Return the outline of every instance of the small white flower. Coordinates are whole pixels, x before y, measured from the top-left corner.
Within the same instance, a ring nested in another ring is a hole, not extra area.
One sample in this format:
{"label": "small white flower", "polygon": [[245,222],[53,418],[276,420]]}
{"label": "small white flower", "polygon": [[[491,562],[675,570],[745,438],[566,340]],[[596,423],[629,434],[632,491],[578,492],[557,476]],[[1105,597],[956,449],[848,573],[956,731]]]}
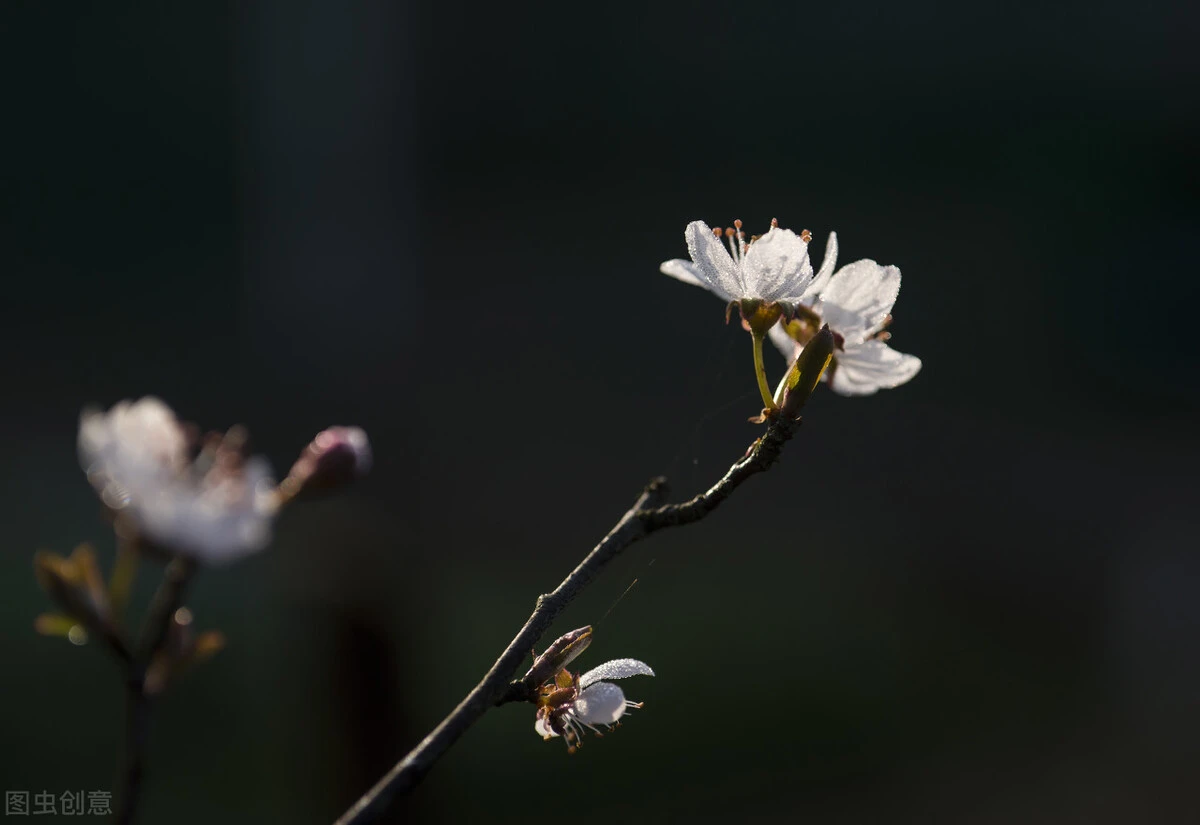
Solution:
{"label": "small white flower", "polygon": [[891,336],[885,329],[892,319],[890,314],[898,295],[901,279],[900,270],[893,266],[882,266],[868,259],[853,262],[833,273],[836,256],[836,236],[831,232],[822,272],[829,271],[827,276],[818,275],[803,301],[811,307],[801,306],[797,318],[791,321],[785,319],[768,330],[771,339],[790,362],[803,350],[803,343],[825,323],[829,325],[837,344],[826,377],[835,393],[850,396],[870,395],[881,389],[894,388],[912,379],[921,368],[920,358],[893,350],[886,342]]}
{"label": "small white flower", "polygon": [[165,403],[149,396],[136,402],[122,401],[106,413],[85,410],[81,417],[78,443],[82,463],[91,482],[107,506],[130,521],[139,534],[157,546],[208,562],[223,562],[260,550],[270,541],[272,519],[279,508],[269,467],[263,458],[245,459],[240,451],[245,439],[237,429],[222,437],[210,438],[193,460],[188,432]]}
{"label": "small white flower", "polygon": [[543,688],[539,698],[535,731],[545,739],[564,735],[571,753],[579,746],[584,726],[599,735],[598,725],[613,726],[629,708],[639,708],[642,704],[626,700],[623,689],[605,679],[620,679],[636,675],[654,675],[653,669],[641,661],[625,658],[606,662],[576,678],[565,670]]}
{"label": "small white flower", "polygon": [[746,241],[739,220],[724,232],[726,244],[721,243],[721,229],[712,229],[702,221],[695,221],[686,226],[685,237],[692,261],[677,259],[664,262],[660,267],[661,272],[686,283],[704,287],[725,301],[762,301],[768,304],[800,302],[814,279],[807,248],[811,235],[807,230],[798,235],[790,230],[778,228],[776,220],[765,235]]}

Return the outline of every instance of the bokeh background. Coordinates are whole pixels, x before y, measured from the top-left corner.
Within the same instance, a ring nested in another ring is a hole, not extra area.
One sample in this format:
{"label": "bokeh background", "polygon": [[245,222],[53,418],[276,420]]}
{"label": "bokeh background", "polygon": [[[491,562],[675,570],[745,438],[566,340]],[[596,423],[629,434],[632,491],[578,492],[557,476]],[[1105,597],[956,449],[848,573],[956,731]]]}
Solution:
{"label": "bokeh background", "polygon": [[100,649],[35,636],[31,621],[48,606],[31,573],[31,553],[93,540],[107,564],[114,547],[74,453],[79,408],[152,393],[210,429],[243,422],[281,474],[315,431],[334,422],[367,427],[377,453],[374,473],[349,493],[287,512],[269,553],[201,576],[191,602],[199,626],[223,629],[230,646],[156,706],[144,822],[330,822],[446,713],[486,669],[534,605],[617,519],[649,477],[665,472],[679,498],[707,487],[752,441],[757,404],[747,339],[711,296],[658,275],[659,261],[685,255],[682,229],[691,219],[811,228],[818,260],[828,230],[838,230],[844,262],[867,256],[904,270],[892,344],[926,365],[911,385],[861,400],[818,394],[781,465],[748,483],[709,520],[637,544],[572,606],[556,630],[598,625],[585,666],[623,655],[646,659],[660,675],[627,684],[646,709],[575,756],[534,736],[532,709],[512,705],[486,715],[394,812],[392,822],[664,821],[1181,822],[1193,818],[1200,762],[1200,508],[1195,256],[1200,26],[1188,6],[1085,1],[1055,4],[450,4],[264,0],[260,3],[3,4],[3,211],[0,227],[4,545],[0,549],[2,786],[33,791],[111,788],[122,708],[117,670]]}

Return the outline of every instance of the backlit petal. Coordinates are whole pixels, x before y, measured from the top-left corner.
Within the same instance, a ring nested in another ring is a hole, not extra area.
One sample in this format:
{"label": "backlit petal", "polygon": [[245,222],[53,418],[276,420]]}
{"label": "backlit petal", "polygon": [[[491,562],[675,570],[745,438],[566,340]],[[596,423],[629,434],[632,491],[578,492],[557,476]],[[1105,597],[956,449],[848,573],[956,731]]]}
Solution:
{"label": "backlit petal", "polygon": [[841,334],[849,342],[862,340],[868,332],[875,331],[891,311],[897,297],[901,281],[900,270],[893,266],[882,266],[871,260],[864,259],[847,265],[835,274],[821,296],[821,308],[817,310],[833,330]]}
{"label": "backlit petal", "polygon": [[834,273],[838,253],[837,234],[831,231],[826,242],[823,261],[819,270],[802,297],[801,303],[811,304],[828,285]]}
{"label": "backlit petal", "polygon": [[739,269],[722,242],[715,237],[710,227],[702,221],[694,221],[686,227],[685,236],[690,256],[696,266],[692,273],[711,290],[726,300],[744,297],[744,287]]}
{"label": "backlit petal", "polygon": [[585,689],[590,685],[603,679],[619,679],[637,675],[644,675],[655,676],[653,670],[646,664],[638,660],[627,658],[613,660],[604,663],[585,673],[580,678],[580,686]]}
{"label": "backlit petal", "polygon": [[626,701],[623,691],[617,685],[607,682],[598,682],[580,692],[570,713],[581,723],[589,725],[612,724],[623,715],[626,709]]}
{"label": "backlit petal", "polygon": [[832,389],[842,395],[853,396],[870,395],[881,389],[893,388],[909,381],[918,373],[921,367],[921,360],[915,356],[898,352],[879,340],[869,340],[856,345],[848,346],[845,351],[836,353],[836,368],[833,374]]}
{"label": "backlit petal", "polygon": [[782,323],[777,323],[768,330],[768,335],[771,341],[779,350],[789,364],[795,359],[801,349],[799,343],[789,336],[783,328]]}
{"label": "backlit petal", "polygon": [[559,735],[551,728],[548,715],[537,719],[535,723],[535,731],[544,738],[548,738],[555,737]]}
{"label": "backlit petal", "polygon": [[[698,268],[694,263],[680,259],[674,259],[660,264],[660,272],[676,279],[682,282],[712,290],[712,286],[703,280],[698,273]],[[723,294],[719,296],[726,300],[731,299]]]}
{"label": "backlit petal", "polygon": [[788,229],[774,228],[750,244],[742,265],[746,291],[743,297],[760,298],[769,302],[784,300],[797,302],[811,281],[813,272],[807,249],[808,244],[799,235]]}

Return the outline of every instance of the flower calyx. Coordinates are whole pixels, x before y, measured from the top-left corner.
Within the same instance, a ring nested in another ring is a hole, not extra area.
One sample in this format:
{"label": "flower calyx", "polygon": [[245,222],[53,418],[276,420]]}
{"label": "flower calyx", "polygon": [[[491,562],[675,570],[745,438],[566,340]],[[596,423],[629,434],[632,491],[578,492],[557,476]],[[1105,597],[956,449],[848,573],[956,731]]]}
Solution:
{"label": "flower calyx", "polygon": [[765,336],[772,326],[792,311],[792,306],[785,302],[769,302],[759,299],[742,299],[733,301],[727,306],[726,317],[727,323],[733,306],[737,306],[741,317],[741,322],[744,329],[754,335]]}

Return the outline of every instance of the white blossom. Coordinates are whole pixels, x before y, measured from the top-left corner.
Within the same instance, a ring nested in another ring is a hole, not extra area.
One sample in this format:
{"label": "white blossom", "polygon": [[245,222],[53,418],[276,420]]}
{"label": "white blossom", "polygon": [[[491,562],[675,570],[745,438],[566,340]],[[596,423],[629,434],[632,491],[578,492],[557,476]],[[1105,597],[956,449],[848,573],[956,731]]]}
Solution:
{"label": "white blossom", "polygon": [[270,541],[272,521],[278,506],[269,466],[261,457],[246,459],[240,451],[244,440],[238,431],[208,439],[195,458],[191,455],[192,439],[167,405],[149,396],[136,402],[122,401],[107,412],[85,410],[81,417],[78,441],[81,461],[91,482],[107,506],[131,522],[140,535],[158,547],[209,562],[223,562],[260,550]]}
{"label": "white blossom", "polygon": [[[790,321],[790,329],[807,331],[800,340],[826,323],[834,334],[836,343],[833,361],[825,375],[835,392],[848,396],[870,395],[881,389],[894,388],[912,379],[921,368],[920,358],[893,350],[886,342],[891,336],[885,330],[891,319],[891,312],[898,295],[901,281],[900,270],[894,266],[882,266],[868,259],[853,262],[833,273],[836,257],[836,236],[831,233],[821,273],[814,281],[799,308],[814,317]],[[789,321],[785,319],[768,330],[770,337],[787,359],[794,360],[804,346],[788,331]]]}
{"label": "white blossom", "polygon": [[806,230],[798,235],[791,230],[779,228],[773,219],[771,229],[764,235],[746,241],[740,220],[724,232],[726,243],[722,244],[720,228],[715,230],[702,221],[694,221],[686,226],[685,237],[691,261],[676,259],[662,263],[659,271],[684,282],[706,288],[726,302],[759,300],[771,304],[779,302],[796,303],[802,299],[814,278],[807,248],[811,236]]}
{"label": "white blossom", "polygon": [[640,703],[627,700],[622,689],[611,682],[602,680],[625,678],[636,675],[655,675],[647,664],[635,659],[625,658],[606,662],[576,678],[562,671],[568,677],[564,686],[553,685],[544,693],[535,724],[535,731],[546,740],[563,734],[572,752],[578,746],[584,726],[598,734],[597,725],[613,726],[629,708],[641,707]]}

